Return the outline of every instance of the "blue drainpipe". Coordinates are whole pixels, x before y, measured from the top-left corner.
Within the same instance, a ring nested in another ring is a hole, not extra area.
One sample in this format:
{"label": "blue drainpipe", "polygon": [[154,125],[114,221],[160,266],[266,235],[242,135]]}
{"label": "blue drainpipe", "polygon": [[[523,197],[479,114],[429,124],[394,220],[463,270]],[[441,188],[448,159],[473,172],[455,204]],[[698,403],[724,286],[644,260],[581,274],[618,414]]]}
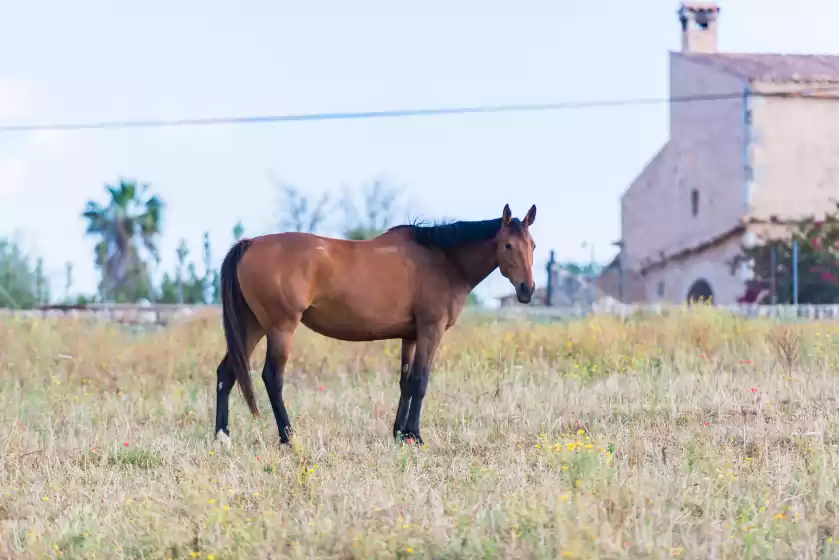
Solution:
{"label": "blue drainpipe", "polygon": [[[743,174],[744,179],[742,197],[743,195],[743,215],[748,216],[750,212],[750,191],[751,183],[754,177],[754,173],[750,163],[749,154],[749,149],[751,142],[751,128],[753,116],[750,111],[749,95],[750,93],[747,85],[742,91],[743,104],[742,108],[743,112],[742,124],[743,128],[742,156]],[[742,276],[741,271],[741,279],[745,280]]]}
{"label": "blue drainpipe", "polygon": [[742,158],[744,177],[743,193],[744,213],[748,213],[749,209],[750,195],[750,184],[753,179],[753,169],[751,169],[749,158],[749,149],[751,142],[751,122],[753,115],[750,117],[750,105],[749,100],[750,92],[748,86],[743,89],[743,135]]}

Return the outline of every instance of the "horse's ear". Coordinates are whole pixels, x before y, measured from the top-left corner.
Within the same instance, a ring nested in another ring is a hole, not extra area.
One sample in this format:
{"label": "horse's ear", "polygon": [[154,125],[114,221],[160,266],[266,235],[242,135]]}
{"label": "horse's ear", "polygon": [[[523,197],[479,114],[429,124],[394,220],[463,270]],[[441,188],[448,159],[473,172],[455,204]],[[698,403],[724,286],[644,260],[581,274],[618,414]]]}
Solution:
{"label": "horse's ear", "polygon": [[507,227],[510,223],[512,218],[512,214],[510,208],[508,204],[506,204],[503,210],[502,217],[502,225]]}
{"label": "horse's ear", "polygon": [[527,228],[534,223],[536,215],[536,206],[532,205],[524,219],[524,223]]}

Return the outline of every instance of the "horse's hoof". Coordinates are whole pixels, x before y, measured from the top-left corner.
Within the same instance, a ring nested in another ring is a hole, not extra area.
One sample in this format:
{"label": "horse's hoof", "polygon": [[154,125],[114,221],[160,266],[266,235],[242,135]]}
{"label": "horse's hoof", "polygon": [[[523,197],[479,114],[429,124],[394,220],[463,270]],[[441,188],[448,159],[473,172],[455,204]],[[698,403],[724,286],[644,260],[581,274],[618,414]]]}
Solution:
{"label": "horse's hoof", "polygon": [[216,441],[218,442],[228,450],[231,446],[231,438],[226,434],[223,431],[219,430],[216,435]]}
{"label": "horse's hoof", "polygon": [[423,441],[419,434],[414,434],[409,432],[402,434],[401,440],[402,438],[402,443],[410,445],[423,445]]}

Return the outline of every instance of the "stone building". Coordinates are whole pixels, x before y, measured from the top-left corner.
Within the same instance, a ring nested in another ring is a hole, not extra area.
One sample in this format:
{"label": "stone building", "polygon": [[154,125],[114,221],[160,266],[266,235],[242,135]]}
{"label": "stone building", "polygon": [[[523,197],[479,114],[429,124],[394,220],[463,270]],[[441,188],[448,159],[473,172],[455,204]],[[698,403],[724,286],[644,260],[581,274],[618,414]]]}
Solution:
{"label": "stone building", "polygon": [[[743,246],[789,231],[787,226],[792,220],[817,217],[834,208],[831,198],[839,198],[839,56],[726,53],[717,51],[717,33],[720,11],[714,3],[684,2],[677,14],[682,37],[682,51],[669,53],[670,84],[669,139],[621,196],[621,249],[617,266],[610,267],[601,283],[621,292],[623,301],[684,302],[691,297],[712,296],[715,303],[730,304],[743,294],[749,266],[735,261]],[[633,285],[617,290],[618,278]]]}

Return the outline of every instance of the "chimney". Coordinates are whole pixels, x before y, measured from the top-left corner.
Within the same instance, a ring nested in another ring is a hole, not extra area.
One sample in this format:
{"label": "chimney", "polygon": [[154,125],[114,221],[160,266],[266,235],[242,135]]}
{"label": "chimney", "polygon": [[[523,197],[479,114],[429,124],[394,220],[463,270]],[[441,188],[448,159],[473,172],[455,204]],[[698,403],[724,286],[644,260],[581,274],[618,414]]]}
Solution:
{"label": "chimney", "polygon": [[717,25],[720,9],[717,4],[710,2],[683,2],[678,12],[682,30],[682,53],[699,53],[712,54],[717,52]]}

